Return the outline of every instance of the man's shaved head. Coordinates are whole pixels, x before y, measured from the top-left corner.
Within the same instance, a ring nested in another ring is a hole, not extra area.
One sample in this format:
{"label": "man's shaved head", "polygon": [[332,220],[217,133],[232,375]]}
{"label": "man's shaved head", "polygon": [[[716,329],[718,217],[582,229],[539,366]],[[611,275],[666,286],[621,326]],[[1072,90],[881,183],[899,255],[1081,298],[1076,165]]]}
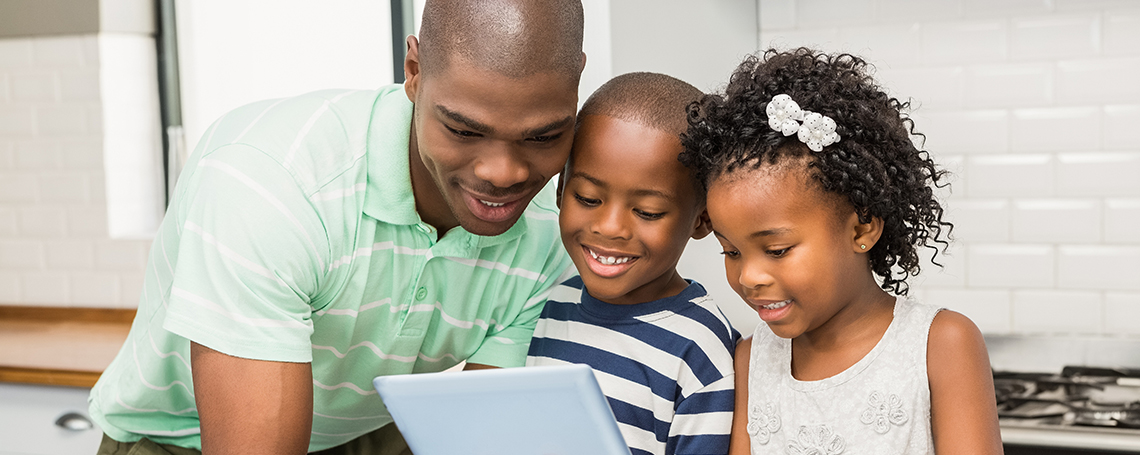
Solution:
{"label": "man's shaved head", "polygon": [[690,103],[700,100],[703,94],[699,89],[683,81],[664,74],[641,72],[625,74],[615,77],[596,90],[585,102],[578,116],[579,123],[587,115],[602,115],[636,123],[651,128],[673,134],[679,135],[687,130],[687,109]]}
{"label": "man's shaved head", "polygon": [[419,55],[421,70],[426,75],[436,74],[444,69],[457,57],[469,63],[514,78],[520,78],[542,72],[554,72],[564,74],[577,83],[582,70],[583,9],[580,0],[428,0],[425,5],[419,37]]}

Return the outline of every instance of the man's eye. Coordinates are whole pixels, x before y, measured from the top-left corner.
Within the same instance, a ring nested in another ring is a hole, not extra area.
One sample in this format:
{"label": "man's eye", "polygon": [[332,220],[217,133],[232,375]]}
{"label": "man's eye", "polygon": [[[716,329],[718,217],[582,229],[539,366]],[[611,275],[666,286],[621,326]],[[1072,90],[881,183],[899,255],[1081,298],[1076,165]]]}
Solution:
{"label": "man's eye", "polygon": [[542,143],[546,143],[551,142],[561,137],[561,134],[551,135],[537,136],[527,139],[527,140],[531,142]]}
{"label": "man's eye", "polygon": [[600,204],[600,200],[596,199],[587,198],[582,196],[578,194],[574,194],[574,198],[580,203],[585,206],[590,207],[594,207]]}
{"label": "man's eye", "polygon": [[466,138],[472,137],[476,137],[479,135],[476,133],[471,131],[455,129],[448,126],[444,125],[447,130],[452,134],[456,136]]}

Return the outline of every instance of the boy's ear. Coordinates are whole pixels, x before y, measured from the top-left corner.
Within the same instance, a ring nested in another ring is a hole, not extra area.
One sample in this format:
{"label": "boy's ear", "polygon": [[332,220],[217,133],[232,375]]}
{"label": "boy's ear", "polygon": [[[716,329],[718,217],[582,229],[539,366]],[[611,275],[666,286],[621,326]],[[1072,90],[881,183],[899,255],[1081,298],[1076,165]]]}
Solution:
{"label": "boy's ear", "polygon": [[565,181],[566,170],[565,169],[557,175],[556,194],[556,208],[561,209],[563,197],[563,192]]}
{"label": "boy's ear", "polygon": [[852,246],[853,250],[857,253],[864,253],[870,251],[877,242],[882,234],[884,223],[882,219],[878,217],[871,217],[870,223],[862,223],[859,222],[857,213],[851,213],[854,236]]}
{"label": "boy's ear", "polygon": [[712,232],[712,228],[711,219],[709,218],[707,210],[702,210],[696,221],[691,238],[698,240],[704,238]]}

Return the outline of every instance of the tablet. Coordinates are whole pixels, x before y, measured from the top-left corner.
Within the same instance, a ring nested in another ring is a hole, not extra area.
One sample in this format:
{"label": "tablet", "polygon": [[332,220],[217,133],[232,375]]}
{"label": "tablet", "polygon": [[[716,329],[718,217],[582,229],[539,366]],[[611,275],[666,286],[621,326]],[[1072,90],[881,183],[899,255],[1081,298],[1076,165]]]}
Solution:
{"label": "tablet", "polygon": [[582,455],[630,455],[630,451],[621,435],[612,412],[590,368],[585,365],[561,365],[388,376],[376,377],[373,383],[412,451],[417,455]]}

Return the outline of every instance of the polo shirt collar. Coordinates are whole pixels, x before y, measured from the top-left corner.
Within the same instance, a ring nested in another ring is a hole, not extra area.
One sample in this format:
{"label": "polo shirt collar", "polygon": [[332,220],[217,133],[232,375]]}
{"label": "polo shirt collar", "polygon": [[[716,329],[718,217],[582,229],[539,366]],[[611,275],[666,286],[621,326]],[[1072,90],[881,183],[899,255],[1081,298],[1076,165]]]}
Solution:
{"label": "polo shirt collar", "polygon": [[[415,201],[410,179],[409,154],[410,131],[414,104],[407,97],[402,85],[398,84],[382,89],[373,107],[368,133],[366,157],[367,163],[367,182],[363,212],[370,217],[389,224],[406,225],[420,224],[421,220],[415,208]],[[455,229],[470,237],[464,242],[473,248],[487,247],[513,240],[526,232],[526,213],[505,233],[495,236],[480,236],[468,233],[461,226]]]}

